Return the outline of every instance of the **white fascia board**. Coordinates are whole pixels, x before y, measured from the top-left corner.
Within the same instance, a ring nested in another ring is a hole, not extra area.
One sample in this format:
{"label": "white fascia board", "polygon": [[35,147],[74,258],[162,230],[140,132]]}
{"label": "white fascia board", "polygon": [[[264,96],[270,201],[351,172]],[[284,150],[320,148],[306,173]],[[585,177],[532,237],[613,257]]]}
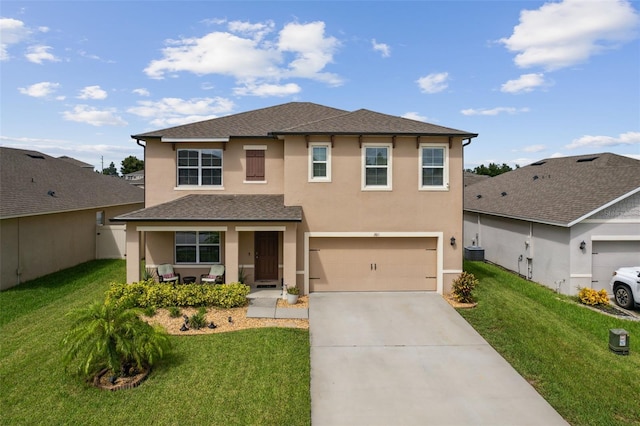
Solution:
{"label": "white fascia board", "polygon": [[577,223],[578,223],[591,216],[611,206],[628,197],[640,192],[640,187],[635,189],[609,202],[571,222],[567,225],[570,227]]}
{"label": "white fascia board", "polygon": [[591,241],[640,241],[640,235],[591,235]]}
{"label": "white fascia board", "polygon": [[286,226],[237,226],[236,225],[235,230],[239,232],[256,231],[260,232],[261,231],[278,231],[282,232],[286,231]]}
{"label": "white fascia board", "polygon": [[200,142],[229,142],[229,138],[169,138],[161,137],[161,142],[174,143],[179,143]]}
{"label": "white fascia board", "polygon": [[561,227],[567,228],[570,227],[570,224],[565,224],[559,223],[530,218],[514,216],[477,210],[468,208],[463,209],[464,212],[475,213],[489,216],[498,217],[534,223],[542,224]]}

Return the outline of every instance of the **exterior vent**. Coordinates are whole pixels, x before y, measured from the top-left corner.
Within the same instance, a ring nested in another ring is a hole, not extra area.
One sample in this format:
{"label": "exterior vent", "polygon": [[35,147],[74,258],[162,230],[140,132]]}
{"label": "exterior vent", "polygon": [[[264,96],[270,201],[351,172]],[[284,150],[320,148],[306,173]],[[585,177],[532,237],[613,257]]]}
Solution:
{"label": "exterior vent", "polygon": [[508,193],[503,191],[501,194],[502,197],[506,196],[507,194]]}
{"label": "exterior vent", "polygon": [[45,157],[41,155],[35,154],[25,154],[28,156],[34,159],[45,159]]}
{"label": "exterior vent", "polygon": [[534,181],[539,179],[540,178],[536,175],[534,175],[533,178]]}
{"label": "exterior vent", "polygon": [[598,158],[596,155],[595,157],[591,157],[583,158],[576,160],[577,163],[586,162],[590,162]]}
{"label": "exterior vent", "polygon": [[478,200],[479,199],[483,197],[481,196],[483,195],[479,194],[476,196]]}
{"label": "exterior vent", "polygon": [[542,165],[546,163],[546,161],[540,161],[533,163],[530,165],[534,166],[538,166]]}

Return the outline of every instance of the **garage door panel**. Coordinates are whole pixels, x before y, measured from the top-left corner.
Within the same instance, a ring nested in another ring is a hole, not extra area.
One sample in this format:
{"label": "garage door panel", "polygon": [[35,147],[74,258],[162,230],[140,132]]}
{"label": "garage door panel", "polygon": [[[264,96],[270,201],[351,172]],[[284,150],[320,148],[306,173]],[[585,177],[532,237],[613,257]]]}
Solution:
{"label": "garage door panel", "polygon": [[437,263],[436,238],[351,238],[338,237],[334,238],[312,238],[310,242],[309,263],[310,291],[399,291],[436,290]]}
{"label": "garage door panel", "polygon": [[594,241],[592,252],[592,288],[597,290],[604,289],[610,291],[608,284],[614,271],[620,267],[640,265],[640,241]]}

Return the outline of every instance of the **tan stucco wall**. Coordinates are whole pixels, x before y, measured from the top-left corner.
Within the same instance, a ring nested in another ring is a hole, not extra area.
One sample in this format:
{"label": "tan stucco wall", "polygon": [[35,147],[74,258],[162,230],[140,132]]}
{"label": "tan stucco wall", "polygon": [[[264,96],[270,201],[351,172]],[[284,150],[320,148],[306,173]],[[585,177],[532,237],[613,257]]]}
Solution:
{"label": "tan stucco wall", "polygon": [[[179,198],[189,194],[214,194],[218,193],[237,194],[283,194],[284,163],[283,142],[277,139],[265,139],[235,139],[229,143],[164,143],[157,140],[149,140],[146,145],[145,180],[145,188],[146,206],[149,207]],[[177,149],[223,149],[223,189],[197,188],[177,189]],[[245,183],[246,173],[246,156],[244,150],[244,146],[264,146],[268,147],[265,152],[265,175],[266,183]]]}
{"label": "tan stucco wall", "polygon": [[106,224],[109,218],[143,207],[142,203],[130,205],[70,212],[0,220],[0,243],[1,251],[0,258],[1,274],[0,289],[6,289],[35,278],[94,259],[96,254],[96,212],[101,210],[105,212]]}

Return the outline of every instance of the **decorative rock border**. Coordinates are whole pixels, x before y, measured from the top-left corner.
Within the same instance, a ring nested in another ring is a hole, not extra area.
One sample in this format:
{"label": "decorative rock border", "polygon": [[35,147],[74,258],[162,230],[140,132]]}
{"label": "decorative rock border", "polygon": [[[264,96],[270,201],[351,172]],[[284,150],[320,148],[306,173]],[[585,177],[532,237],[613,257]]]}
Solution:
{"label": "decorative rock border", "polygon": [[133,377],[131,381],[128,381],[124,383],[111,385],[112,384],[106,385],[101,382],[101,378],[110,371],[107,369],[103,369],[94,377],[93,381],[93,385],[101,389],[113,391],[121,390],[126,389],[130,389],[134,388],[138,386],[146,379],[152,369],[148,368],[147,369]]}

